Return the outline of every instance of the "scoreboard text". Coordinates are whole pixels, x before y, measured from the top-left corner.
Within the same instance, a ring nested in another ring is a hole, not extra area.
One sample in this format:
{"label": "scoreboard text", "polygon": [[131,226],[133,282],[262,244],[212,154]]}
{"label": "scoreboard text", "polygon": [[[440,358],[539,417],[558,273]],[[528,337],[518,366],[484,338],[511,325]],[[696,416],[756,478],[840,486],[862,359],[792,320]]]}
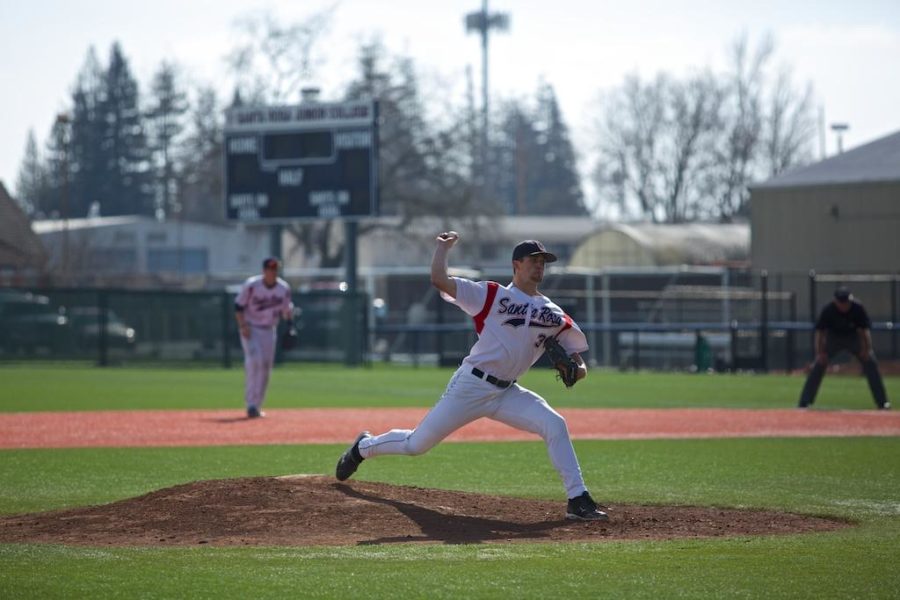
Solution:
{"label": "scoreboard text", "polygon": [[260,107],[238,107],[227,111],[225,134],[225,176],[226,218],[237,221],[289,221],[299,219],[350,218],[376,215],[378,207],[377,155],[377,105],[370,101],[339,103],[312,103],[294,106]]}

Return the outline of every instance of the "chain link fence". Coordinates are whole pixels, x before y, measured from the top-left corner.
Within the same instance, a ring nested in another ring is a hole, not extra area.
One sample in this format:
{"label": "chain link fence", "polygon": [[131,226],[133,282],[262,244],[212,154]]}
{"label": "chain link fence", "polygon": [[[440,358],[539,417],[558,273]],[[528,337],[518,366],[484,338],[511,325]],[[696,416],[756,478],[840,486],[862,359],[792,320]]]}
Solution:
{"label": "chain link fence", "polygon": [[[777,274],[720,268],[681,268],[589,272],[560,269],[549,271],[541,290],[575,318],[587,335],[591,349],[586,357],[593,365],[624,369],[790,371],[804,366],[812,357],[812,330],[816,316],[836,285],[850,285],[870,312],[875,351],[882,360],[897,360],[900,335],[897,319],[900,275]],[[243,358],[233,313],[236,288],[206,291],[0,287],[0,360],[81,360],[101,365],[146,364],[203,364],[230,367]],[[299,289],[294,295],[299,342],[295,349],[277,356],[278,361],[331,361],[355,365],[375,361],[417,364],[457,365],[477,338],[469,317],[440,298],[424,272],[362,274],[359,292],[346,291],[337,278],[322,289]],[[509,273],[465,272],[464,276],[508,282]]]}

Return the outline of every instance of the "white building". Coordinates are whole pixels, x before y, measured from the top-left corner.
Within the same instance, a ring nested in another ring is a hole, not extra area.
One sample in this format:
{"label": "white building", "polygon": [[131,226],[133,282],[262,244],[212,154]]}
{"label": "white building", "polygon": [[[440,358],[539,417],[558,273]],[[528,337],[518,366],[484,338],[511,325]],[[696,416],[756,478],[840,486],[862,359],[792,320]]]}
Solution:
{"label": "white building", "polygon": [[254,274],[260,270],[261,260],[269,253],[270,243],[269,230],[266,226],[222,225],[175,221],[163,222],[143,216],[120,216],[61,220],[33,221],[32,228],[42,241],[50,256],[48,268],[73,278],[117,276],[133,281],[237,273]]}
{"label": "white building", "polygon": [[[382,217],[361,222],[358,243],[358,264],[360,268],[427,268],[430,264],[436,235],[442,231],[457,230],[461,236],[460,242],[454,249],[452,263],[481,269],[510,268],[513,247],[519,242],[528,239],[539,239],[551,251],[558,255],[562,265],[567,262],[580,242],[596,228],[596,222],[587,217],[517,216],[462,217],[448,221],[435,218],[422,218],[400,230],[400,219],[395,217]],[[285,235],[282,239],[287,266],[311,267],[291,236]],[[366,230],[374,222],[378,227]],[[343,230],[337,233],[342,238]]]}

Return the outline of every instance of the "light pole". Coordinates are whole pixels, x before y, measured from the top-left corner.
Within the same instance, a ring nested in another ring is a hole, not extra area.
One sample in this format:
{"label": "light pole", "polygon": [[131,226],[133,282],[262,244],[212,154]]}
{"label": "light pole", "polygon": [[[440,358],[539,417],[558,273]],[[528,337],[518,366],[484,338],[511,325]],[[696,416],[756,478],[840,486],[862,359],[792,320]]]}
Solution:
{"label": "light pole", "polygon": [[491,28],[500,31],[505,31],[509,29],[509,16],[505,13],[488,13],[488,0],[483,0],[481,11],[467,14],[465,18],[466,33],[473,32],[480,33],[482,49],[482,116],[481,139],[481,158],[482,162],[481,175],[482,192],[483,194],[488,180],[487,174],[488,168],[488,132],[489,110],[488,71],[488,57],[489,35]]}
{"label": "light pole", "polygon": [[849,129],[849,125],[846,123],[831,123],[831,130],[835,132],[837,136],[837,151],[840,155],[843,151],[843,145],[842,140],[843,132]]}

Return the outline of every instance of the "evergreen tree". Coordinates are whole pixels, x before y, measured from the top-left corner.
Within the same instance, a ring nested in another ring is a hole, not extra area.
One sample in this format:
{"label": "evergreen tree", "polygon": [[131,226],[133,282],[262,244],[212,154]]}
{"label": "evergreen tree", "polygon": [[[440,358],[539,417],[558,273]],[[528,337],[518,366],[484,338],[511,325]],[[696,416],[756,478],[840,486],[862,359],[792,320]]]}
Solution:
{"label": "evergreen tree", "polygon": [[151,182],[149,178],[150,163],[139,99],[138,86],[118,43],[114,43],[111,50],[109,64],[104,77],[104,95],[101,107],[103,130],[102,147],[106,170],[102,196],[100,200],[102,214],[110,216],[114,215],[135,214],[153,215],[154,211]]}
{"label": "evergreen tree", "polygon": [[[58,153],[65,150],[69,153],[64,157],[60,155],[59,160],[65,158],[70,167],[71,175],[68,212],[70,217],[85,217],[92,203],[101,201],[106,178],[106,161],[104,157],[102,144],[104,124],[102,118],[102,108],[104,93],[103,71],[97,59],[94,49],[90,48],[82,68],[77,77],[72,96],[71,123],[71,140],[68,148],[57,148]],[[52,139],[52,144],[58,144],[58,134]]]}
{"label": "evergreen tree", "polygon": [[29,130],[22,163],[20,167],[16,185],[15,199],[27,216],[32,217],[42,203],[40,198],[47,193],[47,181],[33,130]]}
{"label": "evergreen tree", "polygon": [[55,121],[47,140],[44,155],[45,159],[44,166],[45,184],[44,193],[38,196],[35,209],[37,218],[71,218],[85,216],[74,213],[71,209],[74,186],[74,180],[71,157],[71,124],[65,115],[59,115]]}
{"label": "evergreen tree", "polygon": [[176,162],[173,150],[178,137],[184,129],[182,119],[189,107],[186,94],[178,87],[176,68],[172,64],[163,62],[154,76],[150,89],[150,105],[146,114],[149,136],[149,147],[154,172],[155,204],[157,212],[167,215],[177,213],[179,208],[176,204]]}
{"label": "evergreen tree", "polygon": [[537,120],[541,133],[539,139],[541,152],[539,157],[540,176],[537,180],[529,198],[528,207],[530,214],[565,215],[587,215],[577,167],[577,157],[564,121],[552,85],[543,85],[539,93],[538,102]]}
{"label": "evergreen tree", "polygon": [[537,94],[537,108],[532,111],[518,101],[509,102],[502,110],[503,115],[500,127],[491,149],[493,169],[489,190],[490,195],[498,200],[503,210],[509,214],[536,215],[587,215],[577,169],[576,156],[552,87],[544,84]]}
{"label": "evergreen tree", "polygon": [[512,215],[529,213],[528,200],[536,184],[535,180],[539,173],[536,169],[540,154],[538,134],[526,109],[518,101],[512,101],[503,106],[500,127],[492,143],[490,161],[492,165],[492,176],[488,182],[487,189],[488,197],[494,199],[500,208],[501,212]]}

